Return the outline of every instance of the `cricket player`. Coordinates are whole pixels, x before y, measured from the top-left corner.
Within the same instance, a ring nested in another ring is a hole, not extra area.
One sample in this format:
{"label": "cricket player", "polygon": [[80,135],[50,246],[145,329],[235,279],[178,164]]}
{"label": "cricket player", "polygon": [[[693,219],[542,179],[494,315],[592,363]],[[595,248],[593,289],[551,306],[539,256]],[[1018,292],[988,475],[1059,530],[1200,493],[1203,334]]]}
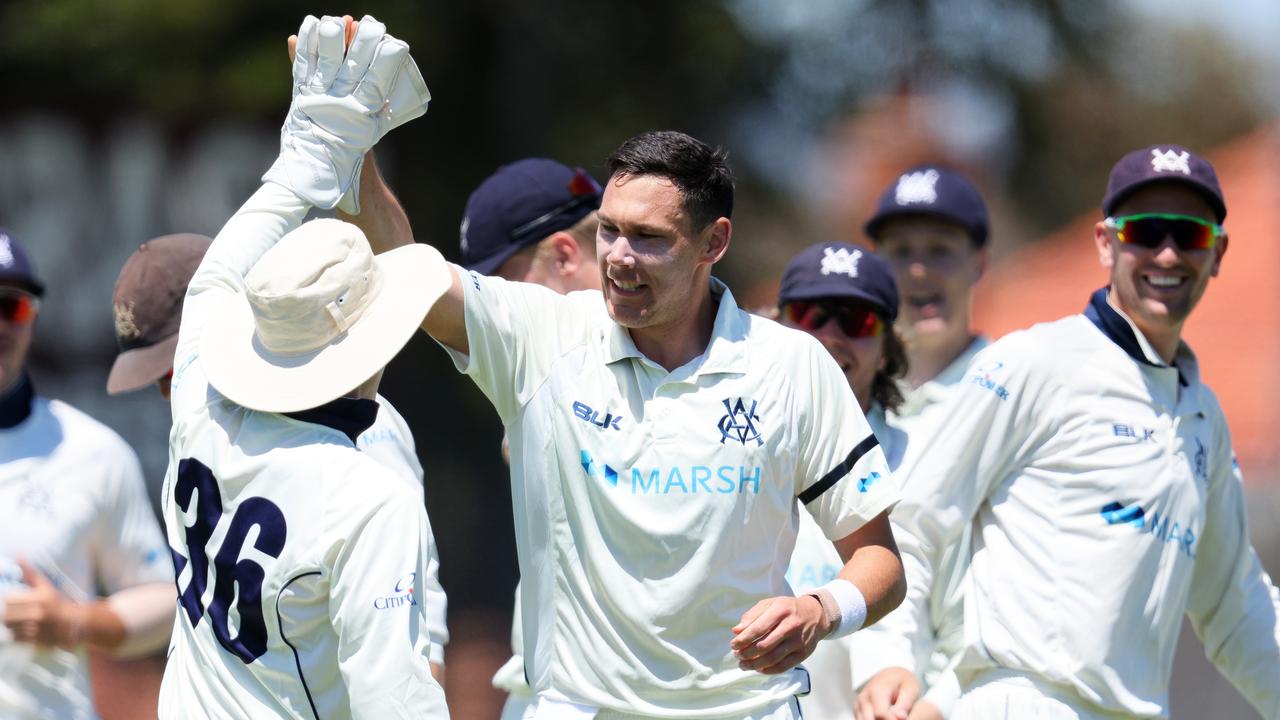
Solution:
{"label": "cricket player", "polygon": [[[796,667],[824,636],[852,632],[895,606],[902,572],[885,517],[897,494],[882,452],[830,355],[812,337],[740,311],[727,288],[710,276],[731,241],[732,179],[722,153],[680,132],[649,132],[628,140],[612,155],[600,209],[597,257],[604,292],[557,293],[452,267],[453,285],[427,316],[423,328],[454,353],[455,360],[495,405],[510,437],[515,515],[520,552],[525,670],[539,698],[536,718],[791,718],[799,716],[795,696],[808,691],[807,673]],[[798,527],[799,497],[846,561],[837,578],[811,595],[793,596],[784,575]]]}
{"label": "cricket player", "polygon": [[[125,263],[117,280],[113,298],[116,337],[120,349],[107,381],[108,394],[119,394],[155,385],[162,397],[169,401],[174,356],[183,303],[190,281],[213,240],[204,236],[184,233],[157,237],[141,245]],[[424,473],[417,455],[412,435],[405,420],[381,394],[375,396],[379,409],[373,425],[356,439],[357,448],[394,471],[420,495],[424,495]],[[449,642],[446,621],[447,599],[438,579],[438,559],[435,546],[432,542],[428,574],[423,579],[424,607],[429,623],[432,675],[443,683],[444,646]],[[374,161],[370,152],[366,158],[366,166]],[[363,182],[359,192],[367,193]],[[368,192],[377,192],[376,184]]]}
{"label": "cricket player", "polygon": [[382,371],[450,282],[433,250],[421,245],[375,257],[359,228],[338,220],[320,220],[300,225],[309,208],[342,206],[357,214],[362,158],[385,132],[424,113],[429,95],[406,46],[366,15],[344,54],[344,19],[307,17],[298,35],[294,99],[282,132],[281,152],[260,188],[228,222],[207,252],[185,293],[171,389],[174,420],[163,502],[173,558],[178,570],[179,609],[159,706],[161,717],[448,718],[442,690],[432,677],[423,580],[430,573],[431,539],[421,496],[394,472],[358,450],[355,442],[379,413],[374,394]]}
{"label": "cricket player", "polygon": [[133,657],[163,649],[173,619],[173,576],[158,523],[153,515],[135,453],[116,433],[67,404],[38,395],[25,367],[44,288],[25,249],[7,232],[0,229],[0,619],[0,717],[18,720],[96,718],[87,670],[86,651],[92,649],[120,657]]}
{"label": "cricket player", "polygon": [[[468,270],[513,281],[536,283],[560,293],[600,289],[600,277],[595,261],[595,245],[601,189],[596,181],[582,168],[571,168],[547,158],[525,158],[500,167],[469,195],[460,229],[460,249],[464,265]],[[493,685],[509,693],[502,712],[502,720],[531,718],[538,702],[525,677],[520,620],[520,589],[517,585],[511,642],[514,655],[494,674]],[[509,460],[507,440],[504,436],[504,454]]]}
{"label": "cricket player", "polygon": [[[991,341],[972,330],[971,293],[987,263],[988,213],[978,188],[966,176],[939,164],[926,164],[907,169],[881,193],[875,213],[865,225],[865,232],[880,255],[889,261],[903,297],[899,326],[907,339],[908,373],[901,385],[904,401],[887,413],[886,424],[909,438],[905,454],[917,454],[940,431],[946,400],[956,392],[973,356]],[[957,679],[947,668],[962,649],[963,608],[961,586],[968,559],[968,531],[942,554],[928,599],[928,622],[920,624],[916,646],[923,653],[912,668],[894,667],[891,659],[861,647],[862,638],[856,635],[851,641],[860,660],[854,667],[855,682],[862,687],[859,702],[867,706],[863,713],[912,709],[915,720],[935,720],[946,717],[961,693]],[[903,494],[925,492],[903,475]]]}
{"label": "cricket player", "polygon": [[964,585],[964,650],[957,669],[964,691],[953,718],[1167,718],[1169,677],[1182,617],[1186,613],[1212,661],[1266,718],[1280,718],[1280,596],[1248,542],[1243,490],[1222,409],[1200,377],[1195,356],[1180,336],[1184,324],[1222,264],[1229,242],[1221,224],[1227,210],[1214,169],[1205,159],[1178,145],[1159,145],[1128,153],[1112,169],[1094,239],[1101,263],[1110,273],[1110,284],[1089,297],[1084,313],[1011,334],[979,353],[945,414],[945,428],[920,455],[907,480],[931,491],[925,504],[909,492],[895,514],[903,547],[920,571],[908,574],[910,611],[866,636],[881,639],[879,652],[909,667],[940,549],[954,542],[971,523],[975,529],[971,566]]}
{"label": "cricket player", "polygon": [[[843,371],[850,388],[885,453],[890,470],[895,470],[908,444],[905,433],[886,424],[885,413],[899,406],[903,398],[897,381],[906,371],[906,349],[893,327],[898,314],[899,296],[888,264],[864,248],[846,243],[835,242],[812,245],[792,259],[783,274],[777,308],[784,324],[805,330],[819,340]],[[862,661],[853,653],[852,636],[821,643],[804,664],[811,676],[811,693],[799,700],[805,717],[833,720],[852,720],[858,698],[852,666]],[[800,513],[800,528],[786,577],[794,592],[805,593],[835,578],[843,562],[807,511]]]}

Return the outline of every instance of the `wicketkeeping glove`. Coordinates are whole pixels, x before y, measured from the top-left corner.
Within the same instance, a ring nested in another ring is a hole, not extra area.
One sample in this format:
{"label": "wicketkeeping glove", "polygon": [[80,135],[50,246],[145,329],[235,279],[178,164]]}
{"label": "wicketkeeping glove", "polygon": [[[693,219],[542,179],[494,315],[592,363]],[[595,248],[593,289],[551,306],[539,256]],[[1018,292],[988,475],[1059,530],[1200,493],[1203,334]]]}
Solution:
{"label": "wicketkeeping glove", "polygon": [[392,129],[425,113],[430,94],[406,43],[386,33],[385,25],[368,15],[362,18],[350,47],[344,52],[346,26],[341,18],[307,16],[299,31],[293,70],[294,97],[282,128],[280,155],[262,179],[288,187],[311,204],[328,210],[336,206],[350,214],[358,214],[358,179],[365,153]]}

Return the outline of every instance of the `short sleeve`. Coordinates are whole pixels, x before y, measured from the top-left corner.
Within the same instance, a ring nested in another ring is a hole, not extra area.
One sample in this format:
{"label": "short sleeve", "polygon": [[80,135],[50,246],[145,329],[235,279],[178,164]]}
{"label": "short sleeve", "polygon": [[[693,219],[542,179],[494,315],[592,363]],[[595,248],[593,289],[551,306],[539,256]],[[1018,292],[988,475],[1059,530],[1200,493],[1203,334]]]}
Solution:
{"label": "short sleeve", "polygon": [[435,717],[444,711],[444,694],[430,673],[431,642],[423,583],[430,571],[431,543],[425,509],[412,499],[410,490],[397,483],[395,491],[346,532],[346,538],[333,563],[329,611],[338,640],[339,668],[348,690],[354,718]]}
{"label": "short sleeve", "polygon": [[797,394],[798,461],[796,483],[797,496],[829,539],[835,541],[848,536],[881,513],[891,508],[898,498],[898,490],[881,447],[866,418],[856,403],[847,381],[832,358],[815,342],[803,345],[807,351],[804,364],[794,376],[807,379],[800,384]]}
{"label": "short sleeve", "polygon": [[456,268],[463,286],[469,355],[449,351],[458,368],[473,380],[494,406],[506,426],[546,379],[555,361],[569,350],[583,344],[595,319],[603,312],[602,304],[592,307],[592,298],[601,303],[598,292],[581,292],[563,296],[537,284],[507,281]]}
{"label": "short sleeve", "polygon": [[173,583],[174,577],[164,538],[147,497],[145,485],[137,457],[123,440],[116,439],[93,461],[102,475],[103,506],[98,517],[99,524],[95,552],[98,585],[103,593],[110,595],[127,588],[154,582]]}

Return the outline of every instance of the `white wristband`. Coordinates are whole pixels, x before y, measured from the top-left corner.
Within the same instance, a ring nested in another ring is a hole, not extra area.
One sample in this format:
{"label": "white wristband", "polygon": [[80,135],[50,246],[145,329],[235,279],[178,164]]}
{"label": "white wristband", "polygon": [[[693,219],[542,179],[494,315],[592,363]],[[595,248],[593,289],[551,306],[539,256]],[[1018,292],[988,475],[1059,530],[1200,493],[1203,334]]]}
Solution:
{"label": "white wristband", "polygon": [[840,578],[836,578],[820,588],[828,591],[835,600],[841,615],[840,620],[827,637],[836,638],[851,634],[861,628],[865,622],[867,614],[867,608],[865,598],[859,589],[851,582]]}

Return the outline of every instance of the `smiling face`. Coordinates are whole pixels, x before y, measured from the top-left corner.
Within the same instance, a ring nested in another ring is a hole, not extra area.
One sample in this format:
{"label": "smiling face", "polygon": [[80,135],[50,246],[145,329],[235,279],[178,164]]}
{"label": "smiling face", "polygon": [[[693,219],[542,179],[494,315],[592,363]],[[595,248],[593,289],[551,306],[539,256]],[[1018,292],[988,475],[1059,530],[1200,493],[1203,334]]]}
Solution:
{"label": "smiling face", "polygon": [[660,329],[689,322],[690,310],[707,291],[711,265],[722,257],[728,245],[729,231],[728,219],[721,218],[702,228],[697,228],[684,207],[679,189],[667,178],[654,175],[615,175],[606,185],[598,215],[597,254],[605,303],[611,319],[630,330]]}
{"label": "smiling face", "polygon": [[[1183,324],[1204,293],[1210,278],[1217,275],[1227,247],[1227,235],[1219,235],[1214,248],[1203,250],[1180,250],[1170,236],[1156,249],[1119,241],[1115,231],[1099,222],[1095,228],[1095,239],[1101,264],[1110,270],[1111,298],[1153,343],[1172,334],[1175,346]],[[1164,213],[1189,215],[1215,223],[1217,219],[1209,205],[1197,192],[1182,184],[1165,183],[1147,186],[1136,191],[1114,209],[1113,218],[1143,213]]]}
{"label": "smiling face", "polygon": [[902,298],[898,325],[905,336],[919,349],[946,346],[969,335],[971,290],[985,268],[986,252],[975,246],[967,232],[959,225],[927,216],[901,216],[884,221],[875,239],[875,251],[890,263]]}
{"label": "smiling face", "polygon": [[[843,372],[863,412],[869,411],[873,396],[872,391],[877,372],[884,369],[886,361],[885,352],[885,332],[889,332],[888,325],[881,320],[882,331],[878,334],[856,337],[843,330],[836,314],[828,316],[821,325],[814,326],[812,321],[793,322],[784,312],[784,324],[804,330],[821,342]],[[832,297],[828,302],[843,303],[856,307],[865,307],[858,303]],[[812,311],[820,316],[822,311],[815,307]]]}

